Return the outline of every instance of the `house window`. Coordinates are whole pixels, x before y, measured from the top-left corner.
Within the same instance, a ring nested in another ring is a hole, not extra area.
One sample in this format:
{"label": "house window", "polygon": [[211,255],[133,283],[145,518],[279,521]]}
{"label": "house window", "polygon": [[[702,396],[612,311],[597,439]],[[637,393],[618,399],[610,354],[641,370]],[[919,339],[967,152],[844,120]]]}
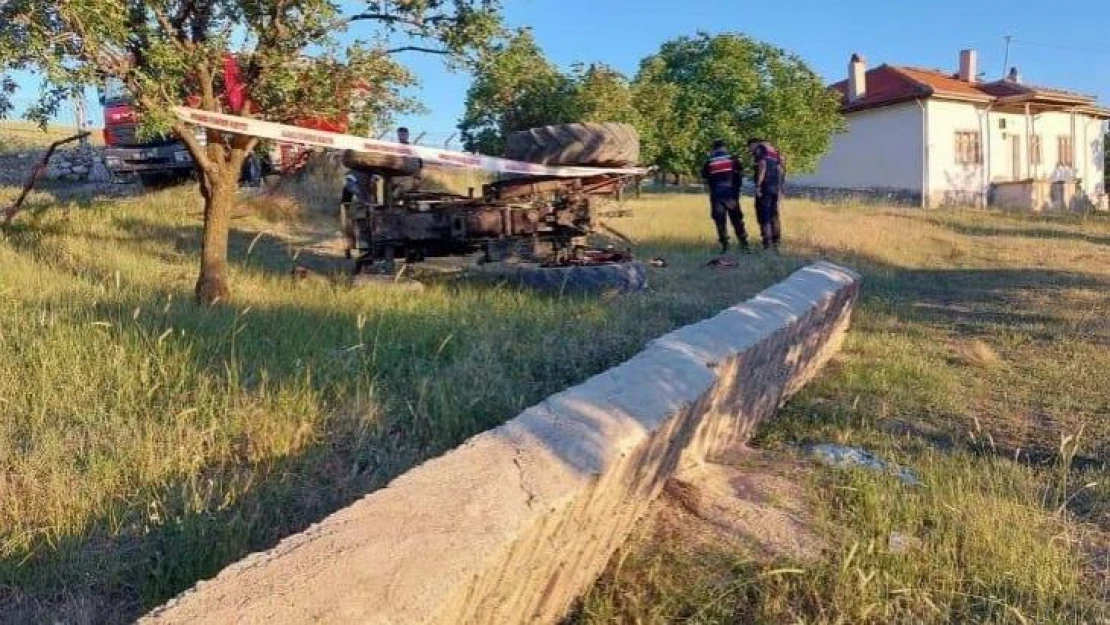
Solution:
{"label": "house window", "polygon": [[1071,136],[1062,135],[1058,137],[1058,162],[1060,166],[1071,168],[1074,167],[1074,147]]}
{"label": "house window", "polygon": [[966,165],[973,165],[981,163],[980,133],[977,131],[957,131],[955,135],[955,151],[957,164]]}
{"label": "house window", "polygon": [[1038,166],[1042,164],[1042,140],[1040,135],[1035,134],[1030,137],[1029,157],[1031,166]]}

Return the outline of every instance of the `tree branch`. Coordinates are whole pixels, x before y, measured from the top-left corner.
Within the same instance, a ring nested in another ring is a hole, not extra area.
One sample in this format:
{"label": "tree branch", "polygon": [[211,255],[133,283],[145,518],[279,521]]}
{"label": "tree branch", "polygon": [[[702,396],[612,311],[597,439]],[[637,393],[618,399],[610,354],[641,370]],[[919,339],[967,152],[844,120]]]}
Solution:
{"label": "tree branch", "polygon": [[156,6],[152,6],[151,9],[157,21],[170,38],[177,46],[186,50],[190,50],[194,47],[193,43],[183,36],[179,28],[162,9]]}
{"label": "tree branch", "polygon": [[214,112],[219,112],[218,105],[214,90],[214,73],[210,68],[207,60],[198,63],[196,67],[197,77],[201,91],[202,107],[206,110]]}
{"label": "tree branch", "polygon": [[394,24],[398,23],[413,26],[419,27],[423,26],[423,21],[392,14],[384,13],[368,12],[356,14],[340,20],[340,22],[345,22],[350,23],[358,21],[377,21]]}
{"label": "tree branch", "polygon": [[376,12],[368,12],[352,15],[338,20],[333,24],[333,28],[348,23],[359,21],[377,21],[389,24],[400,24],[422,30],[442,24],[457,24],[464,18],[448,15],[440,14],[418,19],[393,14]]}
{"label": "tree branch", "polygon": [[393,54],[410,51],[422,52],[424,53],[442,55],[449,55],[453,53],[450,50],[438,49],[419,46],[401,46],[403,47],[392,48],[385,51],[386,54]]}
{"label": "tree branch", "polygon": [[195,161],[205,173],[215,177],[217,171],[210,159],[209,159],[205,150],[190,129],[184,122],[178,121],[172,127],[172,128],[189,150]]}
{"label": "tree branch", "polygon": [[195,11],[196,7],[196,0],[188,0],[182,2],[179,6],[176,14],[170,21],[176,30],[180,30]]}

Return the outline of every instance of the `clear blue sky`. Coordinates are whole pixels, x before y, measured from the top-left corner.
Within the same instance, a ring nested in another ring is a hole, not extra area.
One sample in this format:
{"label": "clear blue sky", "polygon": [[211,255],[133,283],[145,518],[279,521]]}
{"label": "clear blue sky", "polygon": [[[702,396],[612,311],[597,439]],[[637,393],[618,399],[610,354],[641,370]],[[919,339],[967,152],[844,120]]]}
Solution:
{"label": "clear blue sky", "polygon": [[[1018,66],[1025,81],[1098,95],[1101,102],[1110,106],[1110,43],[1104,43],[1104,32],[1110,21],[1110,3],[1044,2],[1025,0],[935,0],[923,2],[866,0],[830,2],[799,0],[788,2],[734,3],[723,0],[637,0],[505,0],[506,21],[513,26],[531,25],[538,41],[552,61],[565,67],[575,62],[601,61],[633,74],[640,59],[656,50],[667,39],[703,30],[709,32],[739,31],[797,53],[830,82],[843,78],[851,52],[863,53],[872,67],[884,62],[956,70],[960,48],[978,49],[980,69],[990,80],[1003,75],[1003,36],[1013,35],[1009,63]],[[422,83],[418,93],[430,112],[400,120],[416,133],[425,132],[440,142],[454,131],[471,78],[465,75],[448,73],[436,57],[410,53],[401,57],[418,75]],[[94,121],[100,117],[94,102],[89,101]]]}

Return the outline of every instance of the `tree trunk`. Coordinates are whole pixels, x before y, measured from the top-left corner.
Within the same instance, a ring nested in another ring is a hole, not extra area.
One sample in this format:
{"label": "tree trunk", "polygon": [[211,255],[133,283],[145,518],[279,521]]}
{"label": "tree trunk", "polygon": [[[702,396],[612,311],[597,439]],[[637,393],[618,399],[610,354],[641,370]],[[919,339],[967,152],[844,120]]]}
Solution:
{"label": "tree trunk", "polygon": [[201,176],[201,192],[205,199],[204,212],[204,223],[200,273],[195,288],[195,298],[198,303],[208,305],[227,300],[230,295],[227,272],[228,241],[231,212],[235,204],[237,188],[237,169],[223,168],[218,177]]}

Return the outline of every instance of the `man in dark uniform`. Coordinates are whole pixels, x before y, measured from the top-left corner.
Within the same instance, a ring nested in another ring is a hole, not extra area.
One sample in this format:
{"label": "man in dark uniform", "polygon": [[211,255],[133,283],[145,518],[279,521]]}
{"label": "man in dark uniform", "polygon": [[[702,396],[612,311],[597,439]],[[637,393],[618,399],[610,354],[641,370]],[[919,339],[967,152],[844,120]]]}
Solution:
{"label": "man in dark uniform", "polygon": [[739,203],[742,181],[742,166],[738,159],[727,151],[724,140],[717,139],[713,144],[711,152],[702,169],[702,176],[709,189],[711,205],[711,217],[715,223],[722,254],[728,251],[729,245],[726,217],[731,222],[740,246],[745,251],[748,247],[748,240]]}
{"label": "man in dark uniform", "polygon": [[785,175],[781,156],[775,148],[761,139],[749,139],[748,144],[754,163],[755,208],[764,248],[778,250],[781,237],[781,227],[779,213],[779,207]]}
{"label": "man in dark uniform", "polygon": [[[420,171],[410,176],[392,176],[392,186],[393,198],[404,192],[419,190],[424,178],[422,174],[423,163],[421,159],[416,158],[420,165]],[[410,145],[409,128],[402,126],[397,129],[397,142],[404,145]]]}

